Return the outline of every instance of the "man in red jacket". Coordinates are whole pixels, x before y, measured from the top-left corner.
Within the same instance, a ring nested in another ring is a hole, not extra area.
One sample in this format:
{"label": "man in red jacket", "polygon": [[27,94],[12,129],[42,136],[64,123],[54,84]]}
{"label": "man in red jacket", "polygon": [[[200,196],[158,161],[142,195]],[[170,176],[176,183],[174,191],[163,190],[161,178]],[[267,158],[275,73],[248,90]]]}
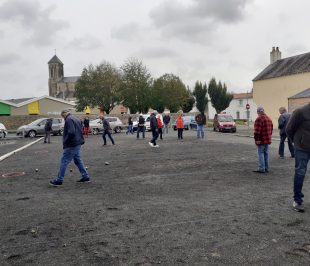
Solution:
{"label": "man in red jacket", "polygon": [[252,172],[261,173],[267,173],[269,170],[269,164],[268,160],[269,154],[269,146],[271,143],[272,133],[273,129],[273,125],[272,121],[265,113],[263,107],[258,107],[257,110],[258,117],[255,121],[254,128],[254,134],[255,144],[257,145],[258,151],[258,158],[259,160],[258,169]]}

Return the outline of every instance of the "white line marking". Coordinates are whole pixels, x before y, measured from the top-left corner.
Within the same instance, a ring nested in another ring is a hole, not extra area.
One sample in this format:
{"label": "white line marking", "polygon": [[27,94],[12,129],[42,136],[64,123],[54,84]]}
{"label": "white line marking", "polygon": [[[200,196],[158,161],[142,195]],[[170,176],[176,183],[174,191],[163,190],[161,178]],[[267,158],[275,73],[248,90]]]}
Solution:
{"label": "white line marking", "polygon": [[28,145],[22,146],[22,147],[15,150],[4,155],[0,157],[0,162],[13,155],[20,151],[21,151],[27,148],[40,141],[45,137],[42,137],[32,142],[27,144]]}

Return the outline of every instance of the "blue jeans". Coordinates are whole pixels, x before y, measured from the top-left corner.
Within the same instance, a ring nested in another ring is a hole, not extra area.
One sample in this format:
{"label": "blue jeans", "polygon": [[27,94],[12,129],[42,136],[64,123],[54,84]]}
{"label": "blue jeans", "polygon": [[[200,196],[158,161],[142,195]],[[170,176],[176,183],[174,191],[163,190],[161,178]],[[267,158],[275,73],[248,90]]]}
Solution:
{"label": "blue jeans", "polygon": [[201,135],[201,138],[204,138],[204,125],[198,125],[197,123],[197,136],[199,139]]}
{"label": "blue jeans", "polygon": [[166,132],[168,135],[168,125],[170,124],[164,124],[163,134],[164,133]]}
{"label": "blue jeans", "polygon": [[269,162],[268,164],[269,158],[269,144],[259,144],[261,145],[257,145],[258,151],[258,157],[259,161],[258,170],[264,172],[269,170]]}
{"label": "blue jeans", "polygon": [[139,138],[139,134],[141,131],[144,139],[145,137],[145,127],[143,126],[138,126],[137,131],[137,138]]}
{"label": "blue jeans", "polygon": [[156,145],[156,141],[159,135],[157,130],[152,130],[152,140],[150,142],[154,144],[155,145]]}
{"label": "blue jeans", "polygon": [[75,164],[78,168],[83,178],[84,177],[89,177],[88,174],[87,170],[86,170],[82,160],[80,156],[80,153],[81,145],[78,145],[78,146],[66,148],[64,149],[62,159],[61,157],[60,167],[57,179],[58,181],[63,182],[64,180],[65,172],[68,165],[72,160],[73,159]]}
{"label": "blue jeans", "polygon": [[288,138],[287,138],[286,134],[284,134],[280,135],[280,137],[279,151],[279,155],[280,157],[284,157],[284,153],[285,143],[286,137],[288,140],[288,144],[289,150],[291,154],[291,157],[294,157],[294,147],[290,139]]}
{"label": "blue jeans", "polygon": [[128,128],[126,134],[130,133],[133,134],[133,125],[128,125]]}
{"label": "blue jeans", "polygon": [[294,201],[300,204],[303,202],[304,193],[303,195],[302,190],[305,174],[306,176],[307,169],[307,165],[310,159],[310,152],[303,151],[301,150],[295,149],[295,166],[294,185]]}
{"label": "blue jeans", "polygon": [[109,130],[104,130],[102,137],[104,142],[104,145],[108,144],[107,143],[106,138],[106,136],[107,134],[110,139],[113,145],[115,144],[114,139],[113,139]]}

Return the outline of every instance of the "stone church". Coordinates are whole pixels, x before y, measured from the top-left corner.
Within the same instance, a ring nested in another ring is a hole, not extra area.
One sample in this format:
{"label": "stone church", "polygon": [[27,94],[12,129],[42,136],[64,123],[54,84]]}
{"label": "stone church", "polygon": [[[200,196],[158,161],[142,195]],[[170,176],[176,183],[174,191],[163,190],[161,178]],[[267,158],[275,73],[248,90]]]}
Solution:
{"label": "stone church", "polygon": [[49,92],[49,96],[55,97],[61,99],[69,101],[75,101],[76,99],[74,96],[76,83],[80,77],[78,76],[64,77],[64,65],[59,58],[55,55],[50,59],[48,63],[49,77],[48,82]]}

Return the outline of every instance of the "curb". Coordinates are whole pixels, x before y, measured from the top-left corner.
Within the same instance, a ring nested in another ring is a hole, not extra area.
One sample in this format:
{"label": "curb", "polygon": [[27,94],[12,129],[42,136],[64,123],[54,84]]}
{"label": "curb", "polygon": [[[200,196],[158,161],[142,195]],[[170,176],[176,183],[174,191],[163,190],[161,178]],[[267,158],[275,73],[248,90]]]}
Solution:
{"label": "curb", "polygon": [[42,137],[32,142],[27,144],[27,145],[22,146],[22,147],[15,150],[4,155],[0,157],[0,162],[13,155],[20,151],[21,151],[35,144],[43,139],[45,137]]}

